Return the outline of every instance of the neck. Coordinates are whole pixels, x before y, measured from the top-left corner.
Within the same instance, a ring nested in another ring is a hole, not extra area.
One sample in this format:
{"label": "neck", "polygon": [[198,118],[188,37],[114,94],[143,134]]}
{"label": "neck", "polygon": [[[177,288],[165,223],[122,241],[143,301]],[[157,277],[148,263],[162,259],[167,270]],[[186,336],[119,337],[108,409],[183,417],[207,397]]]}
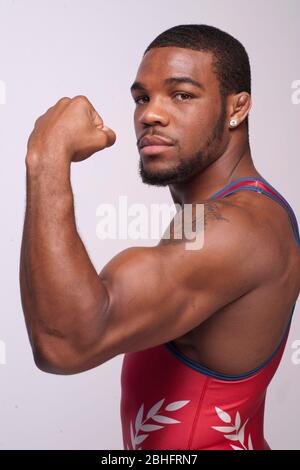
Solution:
{"label": "neck", "polygon": [[169,187],[174,203],[185,204],[203,201],[207,199],[213,194],[233,180],[248,176],[257,177],[262,177],[256,169],[253,162],[248,137],[245,139],[245,133],[236,128],[234,137],[229,142],[227,147],[220,157],[214,161],[206,168],[200,172],[187,182],[177,183],[168,186]]}

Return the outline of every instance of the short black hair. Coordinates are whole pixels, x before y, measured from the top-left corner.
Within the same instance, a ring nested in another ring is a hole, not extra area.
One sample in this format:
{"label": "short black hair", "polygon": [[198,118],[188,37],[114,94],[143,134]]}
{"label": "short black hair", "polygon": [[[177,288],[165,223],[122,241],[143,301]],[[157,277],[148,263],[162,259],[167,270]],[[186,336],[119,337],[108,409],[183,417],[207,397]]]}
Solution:
{"label": "short black hair", "polygon": [[[249,59],[248,55],[243,45],[235,38],[226,32],[212,26],[204,24],[182,24],[170,28],[158,35],[150,44],[145,51],[144,56],[151,48],[166,47],[179,47],[191,49],[199,51],[210,52],[213,54],[213,69],[216,74],[220,84],[220,93],[223,99],[230,94],[245,91],[251,94],[251,73]],[[248,128],[248,115],[245,121]]]}

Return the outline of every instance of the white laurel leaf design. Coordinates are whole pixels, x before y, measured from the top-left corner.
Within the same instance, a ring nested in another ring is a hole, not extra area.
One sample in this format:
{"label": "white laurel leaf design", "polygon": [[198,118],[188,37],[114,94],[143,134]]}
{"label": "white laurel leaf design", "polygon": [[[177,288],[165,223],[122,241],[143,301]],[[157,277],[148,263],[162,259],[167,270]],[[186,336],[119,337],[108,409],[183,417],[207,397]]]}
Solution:
{"label": "white laurel leaf design", "polygon": [[240,413],[238,412],[236,413],[235,424],[235,429],[238,431],[240,427],[241,423]]}
{"label": "white laurel leaf design", "polygon": [[157,422],[161,423],[172,424],[176,424],[181,422],[179,421],[165,416],[159,415],[155,415],[157,416],[153,416],[152,419]]}
{"label": "white laurel leaf design", "polygon": [[144,409],[144,405],[142,404],[140,408],[136,417],[135,424],[135,430],[138,431],[136,430],[140,429],[142,421]]}
{"label": "white laurel leaf design", "polygon": [[216,412],[221,420],[224,422],[229,423],[231,423],[231,419],[230,415],[221,409],[217,407],[215,407]]}
{"label": "white laurel leaf design", "polygon": [[165,409],[167,411],[174,411],[179,409],[186,405],[190,401],[176,401],[178,402],[174,402],[166,406]]}
{"label": "white laurel leaf design", "polygon": [[225,433],[229,433],[235,430],[236,428],[232,426],[228,427],[224,426],[212,426],[212,428],[220,432]]}
{"label": "white laurel leaf design", "polygon": [[245,427],[249,419],[248,417],[247,419],[243,425],[238,432],[239,438],[239,440],[243,442],[244,440],[244,433]]}
{"label": "white laurel leaf design", "polygon": [[[152,424],[144,424],[150,419],[151,419],[157,422],[165,424],[177,424],[182,422],[160,414],[156,414],[161,408],[166,398],[164,398],[158,402],[151,407],[146,416],[145,420],[143,420],[144,410],[144,404],[141,405],[136,416],[135,421],[135,430],[134,432],[132,421],[130,421],[130,433],[132,449],[134,450],[142,450],[142,446],[136,449],[136,446],[140,444],[147,438],[149,434],[139,434],[140,431],[147,432],[152,432],[166,427]],[[164,407],[166,411],[176,411],[185,406],[191,401],[189,400],[183,400],[179,401],[173,402]],[[129,446],[127,444],[127,450],[129,450]]]}
{"label": "white laurel leaf design", "polygon": [[224,435],[225,438],[233,441],[238,441],[239,439],[238,435],[237,434],[234,434],[230,435]]}
{"label": "white laurel leaf design", "polygon": [[[233,450],[253,450],[252,440],[249,432],[248,439],[248,449],[244,441],[245,435],[245,427],[249,420],[248,417],[241,427],[241,417],[239,411],[237,411],[235,417],[234,421],[235,425],[230,427],[228,426],[212,426],[212,429],[223,433],[225,438],[232,441],[238,441],[242,447],[234,446],[236,445],[230,444]],[[216,412],[219,418],[224,422],[228,423],[232,423],[232,419],[230,415],[219,407],[215,407]],[[225,433],[235,432],[232,434],[225,434]]]}
{"label": "white laurel leaf design", "polygon": [[141,425],[141,430],[147,432],[157,430],[163,428],[163,426],[154,425],[148,424],[150,425],[144,424],[146,425]]}
{"label": "white laurel leaf design", "polygon": [[140,435],[135,438],[135,443],[138,444],[142,443],[148,436],[148,434],[142,434],[144,435]]}
{"label": "white laurel leaf design", "polygon": [[252,439],[251,440],[251,436],[249,433],[248,440],[248,450],[253,450]]}
{"label": "white laurel leaf design", "polygon": [[153,406],[151,408],[148,412],[147,415],[147,419],[152,418],[158,412],[162,405],[165,400],[165,398],[158,402]]}

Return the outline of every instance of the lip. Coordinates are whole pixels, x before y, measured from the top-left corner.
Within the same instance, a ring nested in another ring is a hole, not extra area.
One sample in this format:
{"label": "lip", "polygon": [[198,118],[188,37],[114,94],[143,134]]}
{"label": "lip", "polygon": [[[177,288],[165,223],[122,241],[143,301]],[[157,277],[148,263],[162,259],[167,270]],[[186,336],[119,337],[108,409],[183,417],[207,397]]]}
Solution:
{"label": "lip", "polygon": [[164,144],[166,145],[147,145],[140,148],[140,152],[144,155],[152,155],[164,152],[168,149],[169,149],[174,146],[172,145],[167,144],[169,145]]}
{"label": "lip", "polygon": [[165,138],[153,135],[147,135],[143,137],[139,143],[139,148],[141,149],[145,147],[146,146],[171,146],[174,144],[170,140]]}

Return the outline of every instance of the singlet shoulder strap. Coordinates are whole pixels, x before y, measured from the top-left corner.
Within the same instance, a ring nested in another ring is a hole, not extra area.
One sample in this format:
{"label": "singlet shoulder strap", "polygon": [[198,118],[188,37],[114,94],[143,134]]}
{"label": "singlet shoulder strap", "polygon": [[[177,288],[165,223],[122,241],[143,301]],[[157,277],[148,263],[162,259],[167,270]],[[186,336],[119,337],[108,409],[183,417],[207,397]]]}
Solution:
{"label": "singlet shoulder strap", "polygon": [[286,210],[291,221],[294,234],[297,244],[300,249],[300,239],[298,223],[294,212],[292,208],[286,199],[269,183],[263,178],[255,177],[244,177],[239,179],[235,180],[218,191],[211,196],[209,200],[215,199],[222,198],[239,191],[244,190],[250,190],[255,191],[270,197],[277,202]]}

